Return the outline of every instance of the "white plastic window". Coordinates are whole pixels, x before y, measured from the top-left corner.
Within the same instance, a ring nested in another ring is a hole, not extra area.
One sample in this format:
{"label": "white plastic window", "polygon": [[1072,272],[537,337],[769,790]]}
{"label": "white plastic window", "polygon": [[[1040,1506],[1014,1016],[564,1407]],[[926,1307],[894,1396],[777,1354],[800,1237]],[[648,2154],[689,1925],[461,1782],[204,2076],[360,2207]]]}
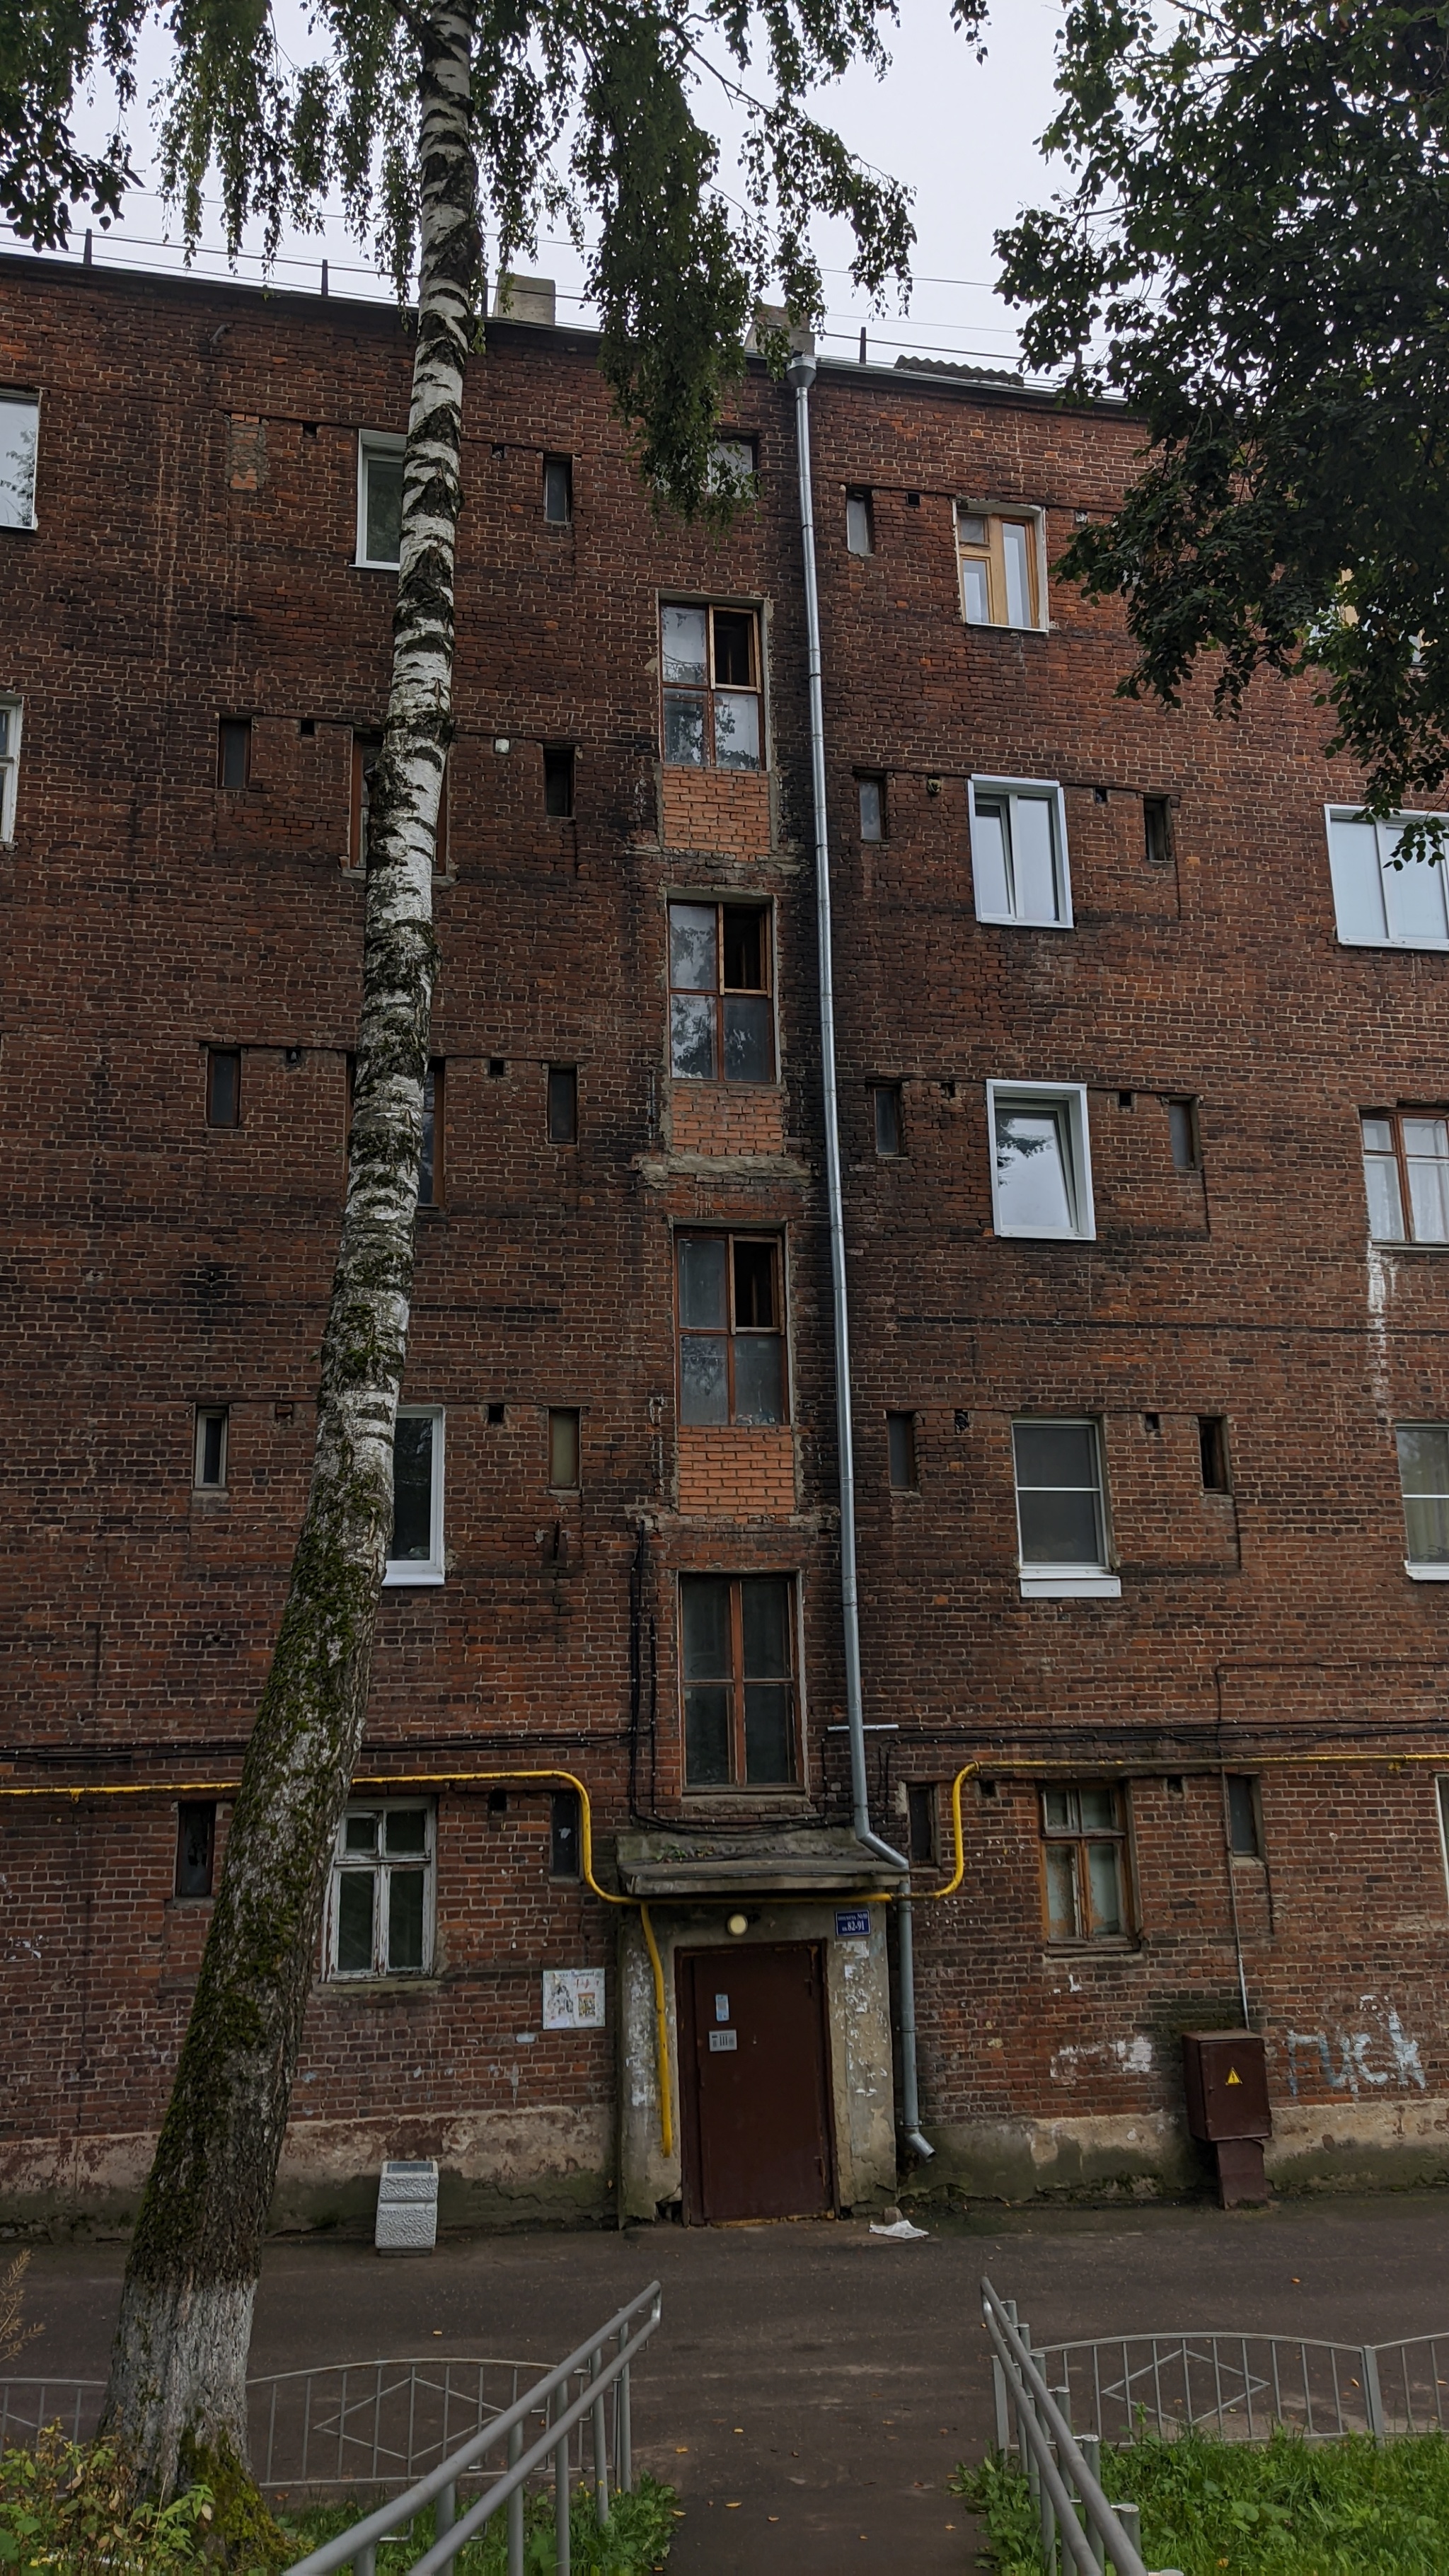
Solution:
{"label": "white plastic window", "polygon": [[32,395],[0,393],[0,527],[27,529],[35,527],[35,495],[39,408],[38,399]]}
{"label": "white plastic window", "polygon": [[1449,865],[1416,859],[1395,865],[1403,827],[1410,817],[1402,815],[1387,823],[1372,823],[1351,809],[1327,809],[1327,828],[1338,937],[1345,944],[1434,949],[1449,948]]}
{"label": "white plastic window", "polygon": [[365,432],[359,436],[357,562],[365,567],[397,569],[400,557],[404,439],[393,435]]}
{"label": "white plastic window", "polygon": [[1063,797],[1056,782],[974,778],[971,783],[970,826],[976,915],[982,921],[1037,927],[1071,928],[1072,916]]}
{"label": "white plastic window", "polygon": [[22,703],[17,696],[0,696],[0,843],[10,842],[14,835],[17,802]]}
{"label": "white plastic window", "polygon": [[1108,1530],[1099,1426],[1094,1419],[1019,1420],[1012,1426],[1022,1594],[1029,1597],[1118,1596],[1121,1583],[1108,1567]]}
{"label": "white plastic window", "polygon": [[1406,1569],[1415,1579],[1449,1581],[1449,1424],[1418,1423],[1397,1425],[1396,1432],[1406,1532]]}
{"label": "white plastic window", "polygon": [[387,1586],[436,1585],[444,1581],[443,1526],[444,1413],[438,1408],[399,1407],[394,1444],[394,1520],[385,1577]]}
{"label": "white plastic window", "polygon": [[1042,1239],[1091,1239],[1095,1234],[1085,1087],[1078,1085],[987,1083],[994,1230],[998,1235]]}
{"label": "white plastic window", "polygon": [[327,1922],[327,1969],[333,1979],[426,1974],[432,1964],[435,1906],[435,1820],[433,1810],[424,1803],[387,1802],[373,1805],[348,1805],[334,1847]]}

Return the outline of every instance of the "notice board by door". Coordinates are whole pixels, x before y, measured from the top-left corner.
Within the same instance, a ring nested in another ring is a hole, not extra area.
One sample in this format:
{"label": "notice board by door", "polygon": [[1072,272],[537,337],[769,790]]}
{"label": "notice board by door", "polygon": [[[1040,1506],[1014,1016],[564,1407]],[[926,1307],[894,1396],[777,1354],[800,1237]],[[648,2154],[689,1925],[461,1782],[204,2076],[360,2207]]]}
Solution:
{"label": "notice board by door", "polygon": [[679,1953],[678,1985],[685,2218],[690,2224],[824,2214],[835,2205],[823,1964],[818,1944],[737,1945],[725,1949]]}

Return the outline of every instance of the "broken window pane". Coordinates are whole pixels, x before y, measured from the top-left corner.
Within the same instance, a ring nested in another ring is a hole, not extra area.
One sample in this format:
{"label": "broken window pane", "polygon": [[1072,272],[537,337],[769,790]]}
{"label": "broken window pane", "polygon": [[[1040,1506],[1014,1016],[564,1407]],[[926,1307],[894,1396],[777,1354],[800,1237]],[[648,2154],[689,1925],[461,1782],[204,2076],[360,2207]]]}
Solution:
{"label": "broken window pane", "polygon": [[703,607],[666,605],[662,611],[663,680],[701,688],[707,683],[707,612]]}

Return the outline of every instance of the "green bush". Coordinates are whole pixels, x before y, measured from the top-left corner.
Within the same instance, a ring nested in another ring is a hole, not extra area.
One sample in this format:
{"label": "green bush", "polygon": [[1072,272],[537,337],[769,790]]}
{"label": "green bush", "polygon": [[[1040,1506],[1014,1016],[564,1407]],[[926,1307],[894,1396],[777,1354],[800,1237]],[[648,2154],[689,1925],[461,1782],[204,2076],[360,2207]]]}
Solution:
{"label": "green bush", "polygon": [[[676,2517],[675,2491],[645,2474],[634,2491],[612,2496],[608,2528],[600,2530],[590,2489],[581,2486],[570,2499],[570,2538],[572,2576],[650,2576],[667,2561]],[[527,2496],[525,2504],[525,2576],[555,2576],[555,2505],[551,2493]],[[455,2564],[459,2576],[507,2576],[506,2507],[460,2552]],[[316,2507],[283,2523],[296,2533],[298,2557],[345,2530],[365,2514],[368,2506],[354,2502],[342,2507]],[[396,2576],[419,2556],[435,2534],[430,2508],[403,2537],[378,2544],[376,2576]]]}
{"label": "green bush", "polygon": [[[1376,2445],[1365,2437],[1314,2445],[1281,2431],[1265,2446],[1220,2441],[1195,2433],[1102,2449],[1102,2483],[1110,2498],[1135,2500],[1141,2510],[1143,2555],[1150,2567],[1180,2569],[1183,2576],[1442,2576],[1449,2563],[1449,2442],[1438,2432]],[[958,2469],[953,2488],[981,2516],[998,2576],[1041,2576],[1037,2518],[1027,2483],[1014,2460],[993,2453],[977,2470]]]}
{"label": "green bush", "polygon": [[16,2449],[0,2454],[0,2568],[57,2569],[74,2576],[169,2576],[169,2571],[194,2569],[206,2564],[205,2545],[214,2510],[208,2489],[197,2486],[164,2507],[129,2505],[116,2453],[103,2444],[74,2445],[53,2425],[41,2431],[35,2452]]}

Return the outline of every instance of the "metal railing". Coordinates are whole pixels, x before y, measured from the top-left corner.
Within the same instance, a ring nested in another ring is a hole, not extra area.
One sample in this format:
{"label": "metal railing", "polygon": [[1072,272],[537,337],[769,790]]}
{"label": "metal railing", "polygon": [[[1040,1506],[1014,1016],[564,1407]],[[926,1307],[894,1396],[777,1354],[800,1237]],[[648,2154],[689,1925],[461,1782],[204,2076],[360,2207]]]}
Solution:
{"label": "metal railing", "polygon": [[[556,2566],[559,2576],[570,2576],[570,2436],[589,2419],[590,2463],[599,2526],[608,2526],[611,2481],[608,2415],[613,2412],[613,2484],[625,2492],[633,2485],[630,2372],[633,2360],[660,2323],[662,2293],[656,2280],[575,2351],[405,2491],[293,2565],[291,2576],[318,2576],[350,2564],[358,2576],[375,2576],[377,2543],[406,2528],[431,2503],[435,2508],[435,2542],[412,2562],[411,2576],[438,2576],[505,2505],[508,2512],[508,2576],[524,2576],[524,2487],[538,2472],[552,2470],[555,2500]],[[473,2505],[458,2513],[458,2484],[467,2475],[487,2474],[482,2463],[505,2443],[507,2462]],[[544,2430],[530,2442],[526,2432],[531,2417],[540,2416]],[[578,2395],[570,2393],[575,2377],[582,2381]],[[1124,2576],[1143,2576],[1136,2566]]]}
{"label": "metal railing", "polygon": [[[1086,2576],[1098,2576],[1109,2565],[1117,2576],[1151,2576],[1140,2553],[1140,2515],[1135,2504],[1109,2502],[1099,2482],[1100,2436],[1090,2433],[1074,2436],[1066,2409],[1069,2394],[1065,2386],[1050,2387],[1041,2365],[1043,2356],[1032,2352],[1029,2328],[1018,2321],[1015,2302],[1001,2300],[985,2277],[981,2283],[984,2322],[992,2346],[997,2443],[1003,2454],[1012,2446],[1012,2433],[1039,2512],[1041,2554],[1048,2576],[1056,2576],[1060,2554]],[[1176,2576],[1176,2571],[1159,2571],[1159,2576]]]}
{"label": "metal railing", "polygon": [[57,2422],[72,2443],[92,2438],[98,2422],[105,2382],[64,2377],[0,2379],[0,2449],[32,2446],[41,2429]]}
{"label": "metal railing", "polygon": [[1193,2428],[1226,2439],[1262,2441],[1280,2426],[1311,2440],[1338,2440],[1354,2434],[1380,2439],[1449,2427],[1449,2335],[1429,2335],[1376,2345],[1217,2330],[1187,2330],[1056,2343],[1042,2347],[1038,2357],[1054,2382],[1068,2388],[1072,2420],[1117,2443],[1130,2443],[1145,2429],[1164,2439]]}

